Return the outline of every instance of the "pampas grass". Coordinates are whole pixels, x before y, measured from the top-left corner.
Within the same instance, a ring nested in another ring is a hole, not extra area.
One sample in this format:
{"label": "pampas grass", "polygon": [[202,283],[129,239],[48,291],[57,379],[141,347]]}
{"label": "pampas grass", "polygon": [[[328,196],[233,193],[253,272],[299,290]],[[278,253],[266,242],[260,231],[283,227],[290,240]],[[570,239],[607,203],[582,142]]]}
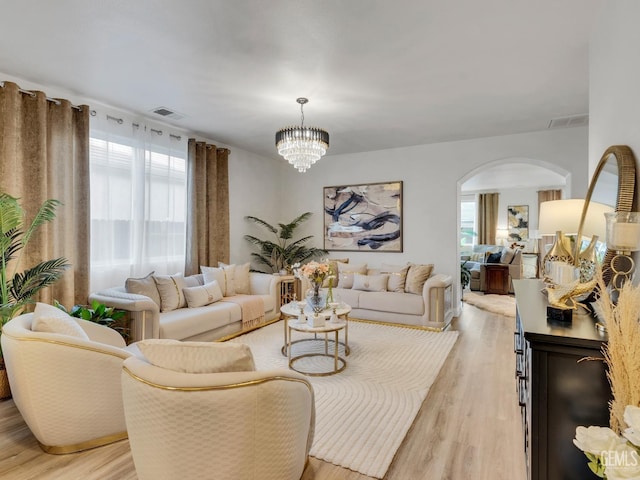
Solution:
{"label": "pampas grass", "polygon": [[602,272],[597,271],[597,280],[599,295],[595,305],[597,314],[601,321],[606,325],[608,336],[608,342],[603,348],[603,352],[608,369],[607,375],[611,388],[613,398],[609,405],[610,415],[610,428],[618,434],[627,427],[623,417],[626,405],[640,406],[640,286],[633,285],[631,281],[624,283],[615,304],[603,279]]}

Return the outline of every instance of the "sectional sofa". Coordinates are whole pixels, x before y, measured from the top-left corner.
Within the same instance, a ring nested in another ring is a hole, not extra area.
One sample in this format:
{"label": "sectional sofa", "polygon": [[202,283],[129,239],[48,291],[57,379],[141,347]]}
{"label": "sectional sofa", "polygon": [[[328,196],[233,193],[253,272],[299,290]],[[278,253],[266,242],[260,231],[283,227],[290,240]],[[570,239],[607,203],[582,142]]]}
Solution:
{"label": "sectional sofa", "polygon": [[[125,286],[115,287],[92,293],[88,299],[130,312],[132,329],[132,341],[148,338],[161,338],[181,340],[205,341],[214,340],[243,331],[243,306],[238,303],[237,291],[223,288],[215,300],[208,304],[208,298],[190,307],[183,302],[176,308],[165,308],[164,298],[160,297],[154,277],[151,273],[146,277],[128,280]],[[280,317],[280,277],[268,274],[249,272],[247,263],[246,276],[246,287],[241,290],[243,296],[258,296],[262,301],[264,313],[263,321],[267,322]],[[180,281],[178,290],[192,289],[198,293],[198,287],[204,287],[206,282],[203,273],[179,280],[179,276],[171,276]],[[224,277],[218,279],[217,283],[224,284]],[[175,291],[177,287],[169,285]]]}
{"label": "sectional sofa", "polygon": [[[419,265],[414,264],[398,265],[383,264],[379,267],[371,268],[366,264],[351,264],[343,262],[334,262],[333,271],[337,271],[337,286],[332,288],[334,300],[344,302],[352,307],[350,318],[416,326],[440,331],[448,327],[453,317],[452,288],[452,277],[448,275],[433,273],[433,264]],[[302,292],[306,291],[309,287],[308,281],[302,277]]]}

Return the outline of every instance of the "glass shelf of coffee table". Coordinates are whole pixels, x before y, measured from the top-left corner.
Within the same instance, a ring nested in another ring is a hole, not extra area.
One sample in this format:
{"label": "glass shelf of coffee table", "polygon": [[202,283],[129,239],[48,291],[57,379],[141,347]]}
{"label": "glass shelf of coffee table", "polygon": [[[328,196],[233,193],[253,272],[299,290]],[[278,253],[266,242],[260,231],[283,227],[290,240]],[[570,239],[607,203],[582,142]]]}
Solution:
{"label": "glass shelf of coffee table", "polygon": [[[305,315],[314,315],[314,312],[302,302],[291,302],[282,306],[280,310],[283,316],[284,322],[284,343],[281,351],[284,356],[288,356],[288,347],[290,338],[290,334],[288,326],[288,322],[296,321],[300,317],[301,313]],[[350,351],[348,344],[348,316],[352,309],[347,303],[339,303],[335,305],[335,314],[339,320],[344,322],[344,342],[338,342],[345,348],[345,355],[349,355]],[[334,313],[333,308],[327,308],[316,315],[323,317],[326,323],[333,323],[328,321]],[[291,343],[293,344],[306,341],[317,339],[317,332],[312,332],[315,333],[314,338],[301,339]],[[333,342],[332,338],[326,341]]]}

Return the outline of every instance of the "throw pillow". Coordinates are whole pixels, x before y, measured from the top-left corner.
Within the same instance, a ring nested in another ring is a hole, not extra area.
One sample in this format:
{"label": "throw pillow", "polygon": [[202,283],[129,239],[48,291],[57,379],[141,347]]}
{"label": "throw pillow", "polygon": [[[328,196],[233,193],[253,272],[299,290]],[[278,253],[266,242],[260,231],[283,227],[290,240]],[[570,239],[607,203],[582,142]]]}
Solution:
{"label": "throw pillow", "polygon": [[470,260],[476,262],[484,262],[486,255],[484,252],[480,252],[478,253],[472,253],[471,257],[470,255]]}
{"label": "throw pillow", "polygon": [[75,319],[62,310],[54,306],[38,302],[33,313],[31,331],[53,333],[67,335],[87,340],[89,340],[89,337]]}
{"label": "throw pillow", "polygon": [[381,273],[385,274],[389,274],[388,281],[388,291],[397,292],[404,292],[405,290],[406,279],[410,265],[391,265],[383,263],[381,267]]}
{"label": "throw pillow", "polygon": [[421,295],[423,290],[424,284],[431,274],[433,269],[433,264],[417,265],[419,264],[410,264],[410,267],[408,271],[405,286],[405,292],[415,294]]}
{"label": "throw pillow", "polygon": [[185,277],[184,276],[185,286],[188,287],[194,287],[204,285],[203,275],[201,274],[195,274],[197,275],[192,275]]}
{"label": "throw pillow", "polygon": [[501,255],[503,255],[499,252],[497,253],[490,253],[487,257],[486,263],[500,263]]}
{"label": "throw pillow", "polygon": [[218,301],[223,298],[222,292],[217,281],[215,280],[207,284],[184,288],[183,291],[188,307],[192,308],[204,306]]}
{"label": "throw pillow", "polygon": [[248,371],[255,371],[255,366],[251,350],[248,345],[230,342],[185,342],[168,339],[149,339],[137,342],[139,349],[150,363],[159,367],[175,371],[187,373],[210,373]]}
{"label": "throw pillow", "polygon": [[236,266],[235,264],[222,266],[219,263],[219,268],[222,268],[225,277],[224,290],[225,296],[232,296],[236,295],[236,291],[235,276]]}
{"label": "throw pillow", "polygon": [[[333,280],[332,285],[333,288],[337,287],[339,282],[338,271],[338,267],[337,262],[345,263],[349,263],[349,258],[345,258],[343,259],[328,259],[329,268],[331,273],[332,272],[335,277]],[[329,288],[329,278],[326,278],[323,283],[323,288]]]}
{"label": "throw pillow", "polygon": [[218,266],[224,269],[227,267],[232,267],[233,271],[233,275],[235,291],[236,294],[250,294],[250,263],[240,264],[242,265],[235,264],[229,265],[219,262]]}
{"label": "throw pillow", "polygon": [[154,270],[146,276],[141,278],[128,278],[125,282],[125,289],[127,293],[143,295],[147,296],[159,306],[161,303],[160,296],[156,284],[153,278]]}
{"label": "throw pillow", "polygon": [[355,273],[353,279],[353,289],[358,290],[374,292],[381,292],[386,291],[386,288],[389,275],[385,274],[375,275],[364,275]]}
{"label": "throw pillow", "polygon": [[364,275],[367,273],[367,264],[349,264],[341,262],[337,262],[338,267],[338,271],[339,281],[338,283],[340,288],[351,289],[353,285],[354,274],[357,273]]}
{"label": "throw pillow", "polygon": [[502,252],[500,258],[500,262],[498,263],[506,264],[510,264],[514,257],[516,252],[515,250],[507,247],[505,247]]}
{"label": "throw pillow", "polygon": [[235,285],[229,277],[230,269],[226,272],[223,268],[214,267],[200,266],[201,270],[203,274],[205,283],[209,283],[214,280],[216,280],[221,288],[223,296],[231,296],[235,295]]}
{"label": "throw pillow", "polygon": [[165,312],[175,310],[186,306],[185,296],[184,298],[183,290],[186,286],[184,277],[180,274],[174,275],[158,275],[153,277],[155,281],[161,300],[160,306],[161,312]]}

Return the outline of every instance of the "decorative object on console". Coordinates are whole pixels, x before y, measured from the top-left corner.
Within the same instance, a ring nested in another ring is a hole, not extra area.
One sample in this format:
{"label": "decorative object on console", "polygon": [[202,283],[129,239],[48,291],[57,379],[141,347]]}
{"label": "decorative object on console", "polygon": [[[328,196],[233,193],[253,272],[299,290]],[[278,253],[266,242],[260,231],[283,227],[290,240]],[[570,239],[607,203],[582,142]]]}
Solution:
{"label": "decorative object on console", "polygon": [[516,242],[528,239],[529,237],[529,205],[508,205],[508,237],[511,242]]}
{"label": "decorative object on console", "polygon": [[613,274],[611,286],[615,291],[619,292],[623,285],[627,282],[632,280],[635,268],[635,263],[630,253],[640,250],[640,212],[619,212],[605,214],[607,223],[607,245],[609,249],[614,251],[615,253],[611,260],[610,267]]}
{"label": "decorative object on console", "polygon": [[[601,271],[596,274],[598,281],[599,298],[594,302],[599,320],[607,325],[608,341],[602,347],[612,398],[609,404],[609,428],[594,426],[577,426],[574,443],[589,458],[589,467],[594,473],[607,478],[640,478],[640,466],[637,461],[640,450],[640,382],[636,373],[640,367],[640,324],[638,320],[638,311],[640,311],[640,287],[628,282],[621,286],[617,302],[613,298]],[[611,462],[612,458],[619,459]]]}
{"label": "decorative object on console", "polygon": [[360,251],[403,252],[402,223],[402,181],[391,182],[355,185],[347,185],[324,187],[323,191],[324,205],[324,246],[326,250]]}
{"label": "decorative object on console", "polygon": [[[603,211],[597,212],[598,206],[603,204],[609,207],[607,211],[624,212],[631,212],[634,203],[635,195],[636,162],[634,154],[628,146],[620,145],[615,145],[608,148],[602,156],[593,174],[585,200],[578,232],[578,237],[597,235],[602,239],[606,239],[606,225],[603,221]],[[612,276],[611,261],[616,252],[607,246],[602,261],[602,270],[605,283],[609,284]],[[595,219],[599,226],[597,232],[590,225],[590,219]],[[576,249],[582,248],[580,244],[576,244]]]}
{"label": "decorative object on console", "polygon": [[280,130],[276,134],[275,141],[278,153],[282,156],[300,172],[304,172],[309,168],[324,155],[329,147],[329,133],[321,128],[309,127],[304,127],[304,115],[303,106],[310,101],[306,98],[301,97],[295,100],[300,104],[301,114],[301,126],[296,126],[286,127]]}

